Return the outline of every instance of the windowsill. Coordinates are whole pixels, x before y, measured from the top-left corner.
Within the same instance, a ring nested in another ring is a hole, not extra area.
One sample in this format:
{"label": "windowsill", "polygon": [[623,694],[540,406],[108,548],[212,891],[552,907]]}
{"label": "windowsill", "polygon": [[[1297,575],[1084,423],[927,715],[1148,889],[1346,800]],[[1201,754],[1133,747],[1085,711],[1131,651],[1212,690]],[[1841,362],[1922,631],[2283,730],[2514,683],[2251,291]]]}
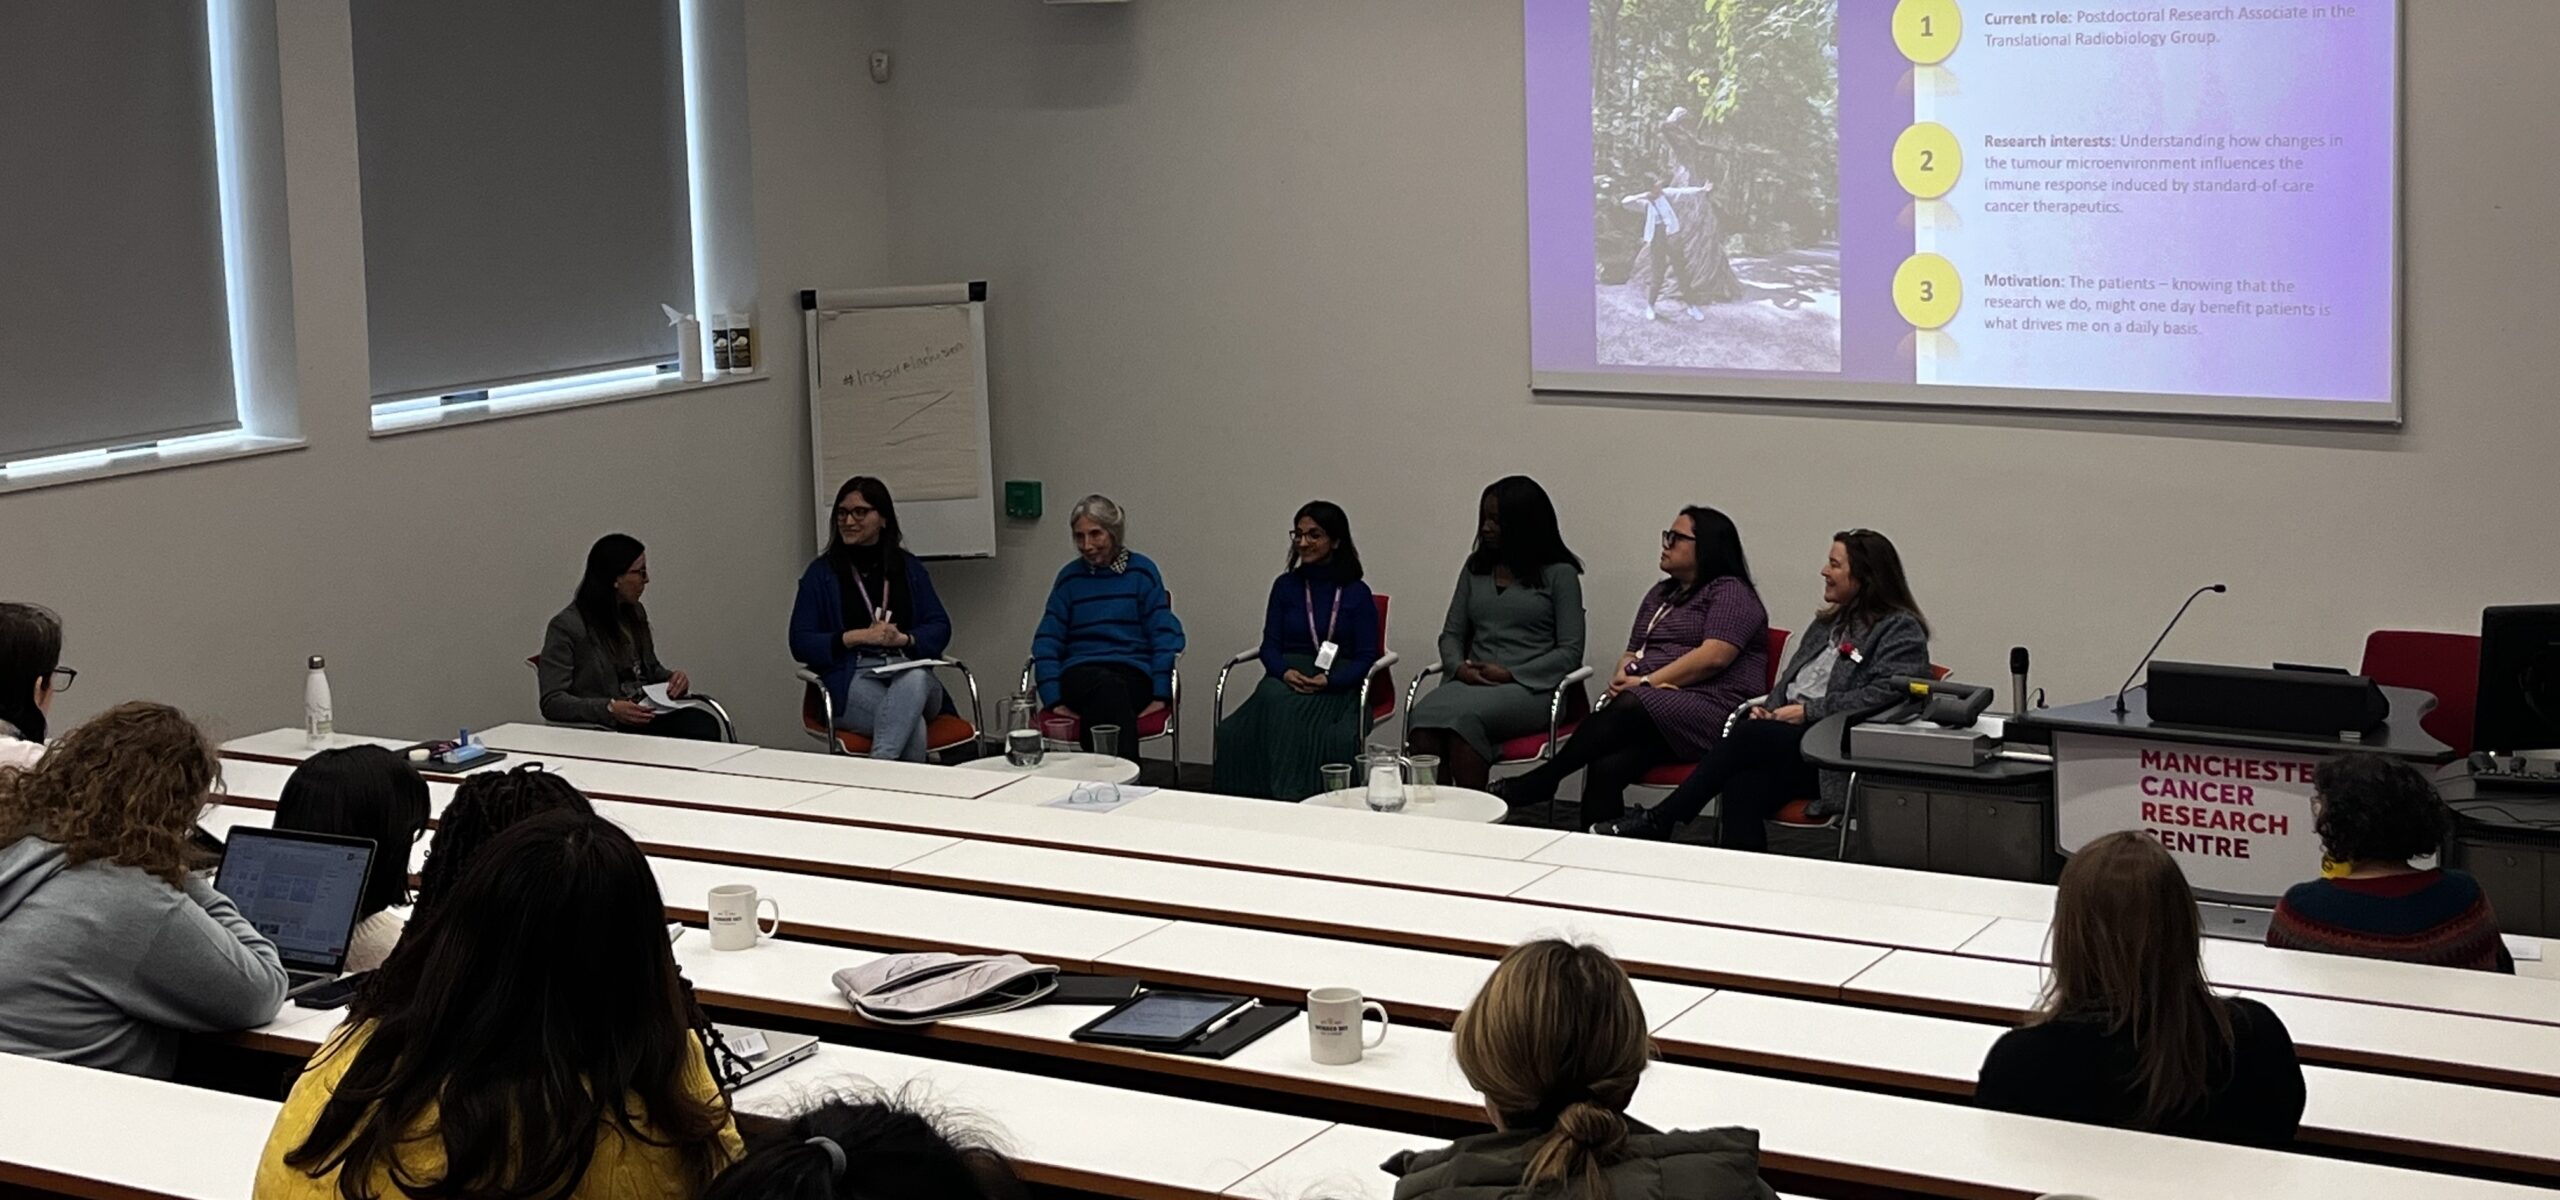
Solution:
{"label": "windowsill", "polygon": [[270,454],[304,448],[304,439],[252,435],[243,433],[224,438],[192,439],[188,445],[107,455],[42,470],[0,472],[0,494],[4,494]]}
{"label": "windowsill", "polygon": [[647,380],[606,382],[583,387],[557,389],[536,395],[455,404],[411,412],[372,415],[370,436],[380,438],[619,402],[709,389],[769,379],[769,372],[760,369],[748,374],[716,374],[692,383],[671,375]]}

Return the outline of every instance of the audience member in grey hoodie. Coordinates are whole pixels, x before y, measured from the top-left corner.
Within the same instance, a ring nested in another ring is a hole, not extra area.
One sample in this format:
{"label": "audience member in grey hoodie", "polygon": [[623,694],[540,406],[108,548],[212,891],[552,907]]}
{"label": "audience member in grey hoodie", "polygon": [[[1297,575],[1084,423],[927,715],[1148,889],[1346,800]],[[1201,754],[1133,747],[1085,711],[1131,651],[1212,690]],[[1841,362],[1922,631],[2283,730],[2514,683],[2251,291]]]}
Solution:
{"label": "audience member in grey hoodie", "polygon": [[217,759],[203,734],[176,709],[139,701],[118,706],[64,735],[32,771],[0,771],[0,964],[0,1051],[161,1078],[173,1074],[182,1033],[250,1028],[272,1019],[283,1002],[287,979],[275,946],[204,880],[192,872],[190,833],[218,775]]}
{"label": "audience member in grey hoodie", "polygon": [[1495,1129],[1434,1150],[1401,1152],[1382,1167],[1397,1178],[1394,1200],[1511,1200],[1532,1195],[1598,1200],[1774,1200],[1775,1194],[1759,1176],[1757,1131],[1735,1127],[1661,1133],[1625,1115],[1653,1049],[1643,1011],[1622,968],[1600,948],[1549,939],[1516,946],[1501,962],[1453,1026],[1452,1049],[1462,1074],[1479,1091]]}

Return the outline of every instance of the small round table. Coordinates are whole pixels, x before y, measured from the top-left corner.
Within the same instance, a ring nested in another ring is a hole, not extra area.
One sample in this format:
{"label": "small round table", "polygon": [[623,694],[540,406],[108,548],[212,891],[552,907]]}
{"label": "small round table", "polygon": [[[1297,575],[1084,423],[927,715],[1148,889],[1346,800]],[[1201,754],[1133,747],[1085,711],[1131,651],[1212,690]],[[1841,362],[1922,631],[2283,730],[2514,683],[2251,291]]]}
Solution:
{"label": "small round table", "polygon": [[[1386,815],[1414,816],[1481,823],[1498,823],[1508,813],[1508,805],[1504,800],[1487,792],[1437,784],[1434,800],[1425,804],[1409,801],[1400,812]],[[1368,811],[1365,786],[1312,795],[1301,802],[1308,805]]]}
{"label": "small round table", "polygon": [[1000,752],[974,759],[957,765],[963,768],[1020,776],[1032,776],[1098,783],[1127,784],[1138,780],[1140,773],[1139,764],[1128,759],[1085,752],[1051,750],[1046,753],[1041,763],[1035,766],[1014,765]]}

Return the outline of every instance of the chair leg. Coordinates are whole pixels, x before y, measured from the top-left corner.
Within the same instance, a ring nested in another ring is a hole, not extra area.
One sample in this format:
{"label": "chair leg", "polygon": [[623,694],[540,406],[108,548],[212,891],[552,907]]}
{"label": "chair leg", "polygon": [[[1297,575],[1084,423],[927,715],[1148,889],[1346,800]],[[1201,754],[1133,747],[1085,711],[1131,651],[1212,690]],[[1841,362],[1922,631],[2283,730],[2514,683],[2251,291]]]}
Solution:
{"label": "chair leg", "polygon": [[1860,782],[1858,772],[1851,771],[1840,819],[1837,854],[1838,861],[1847,861],[1850,831],[1856,809]]}

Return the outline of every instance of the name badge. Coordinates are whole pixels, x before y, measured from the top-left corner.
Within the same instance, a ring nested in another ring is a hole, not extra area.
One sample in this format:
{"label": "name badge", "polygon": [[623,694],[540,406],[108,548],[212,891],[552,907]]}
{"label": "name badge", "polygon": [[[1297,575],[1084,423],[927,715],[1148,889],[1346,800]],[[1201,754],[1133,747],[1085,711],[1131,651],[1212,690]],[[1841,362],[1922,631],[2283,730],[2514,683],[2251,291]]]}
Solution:
{"label": "name badge", "polygon": [[1336,659],[1339,647],[1335,642],[1327,641],[1319,646],[1314,659],[1314,664],[1318,671],[1329,671]]}

